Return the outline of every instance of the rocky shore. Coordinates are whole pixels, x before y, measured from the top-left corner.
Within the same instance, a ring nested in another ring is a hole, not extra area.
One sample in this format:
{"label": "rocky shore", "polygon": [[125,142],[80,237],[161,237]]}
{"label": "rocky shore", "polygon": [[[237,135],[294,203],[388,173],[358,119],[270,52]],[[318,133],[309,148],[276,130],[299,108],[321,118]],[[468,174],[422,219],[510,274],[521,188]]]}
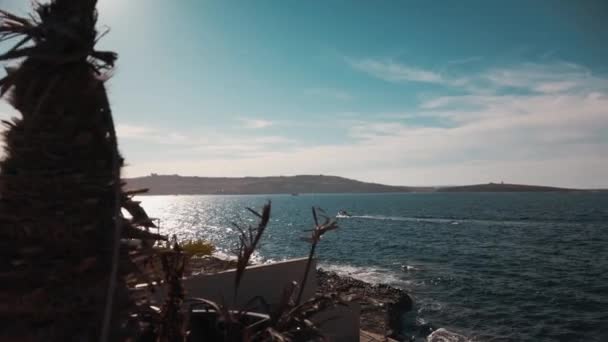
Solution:
{"label": "rocky shore", "polygon": [[370,284],[359,280],[318,269],[318,292],[329,292],[336,291],[341,294],[354,296],[361,309],[360,320],[361,329],[383,336],[387,336],[399,341],[416,341],[423,340],[427,342],[467,342],[471,340],[467,337],[442,328],[435,330],[430,326],[420,327],[414,332],[409,332],[416,336],[406,336],[399,334],[408,330],[404,325],[403,315],[413,309],[414,304],[412,298],[403,290],[384,284]]}
{"label": "rocky shore", "polygon": [[384,284],[371,284],[349,277],[341,276],[334,273],[318,269],[318,292],[337,292],[344,295],[349,295],[355,297],[354,301],[358,303],[361,309],[360,324],[361,329],[381,335],[386,335],[390,337],[399,338],[398,333],[403,330],[402,315],[412,309],[413,305],[413,301],[409,295],[403,290]]}
{"label": "rocky shore", "polygon": [[229,260],[218,258],[214,256],[206,256],[202,257],[194,257],[189,260],[188,267],[185,274],[209,273],[215,273],[227,270],[236,268],[237,264],[235,260]]}
{"label": "rocky shore", "polygon": [[[318,293],[337,292],[342,295],[353,297],[355,302],[359,304],[361,309],[360,324],[362,329],[384,336],[386,334],[393,337],[398,337],[398,332],[403,331],[402,315],[412,309],[413,302],[410,296],[402,290],[383,284],[374,285],[359,280],[318,269]],[[235,262],[212,257],[192,258],[190,268],[193,273],[197,273],[201,271],[213,273],[230,269],[236,266]]]}

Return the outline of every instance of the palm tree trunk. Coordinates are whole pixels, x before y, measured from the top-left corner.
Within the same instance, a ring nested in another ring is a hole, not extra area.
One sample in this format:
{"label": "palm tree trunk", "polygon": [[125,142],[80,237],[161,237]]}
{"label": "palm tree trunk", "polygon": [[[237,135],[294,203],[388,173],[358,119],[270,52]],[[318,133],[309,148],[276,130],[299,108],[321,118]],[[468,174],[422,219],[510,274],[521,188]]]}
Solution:
{"label": "palm tree trunk", "polygon": [[[35,23],[41,30],[30,33],[34,48],[23,52],[24,61],[3,80],[2,89],[11,89],[11,102],[23,117],[5,123],[9,128],[5,135],[5,157],[0,166],[0,340],[90,341],[117,335],[107,333],[109,328],[119,326],[124,319],[112,312],[126,312],[127,301],[119,301],[122,305],[114,305],[115,298],[128,299],[121,275],[125,270],[118,267],[120,229],[122,222],[120,212],[120,168],[123,160],[119,156],[110,109],[103,80],[96,71],[108,60],[96,64],[91,61],[98,53],[92,50],[96,38],[94,0],[56,0],[37,9],[40,19]],[[19,48],[0,59],[8,59],[26,48]]]}

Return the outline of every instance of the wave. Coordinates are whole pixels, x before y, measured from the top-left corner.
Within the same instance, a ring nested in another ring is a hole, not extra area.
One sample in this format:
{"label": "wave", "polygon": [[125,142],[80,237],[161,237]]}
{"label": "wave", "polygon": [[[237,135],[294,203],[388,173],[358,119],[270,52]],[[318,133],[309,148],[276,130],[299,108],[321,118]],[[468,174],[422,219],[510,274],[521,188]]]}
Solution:
{"label": "wave", "polygon": [[349,265],[331,264],[320,264],[319,267],[325,271],[333,272],[341,276],[346,276],[372,284],[386,284],[398,287],[403,287],[410,284],[409,282],[404,280],[395,272],[384,268],[376,267],[361,267]]}
{"label": "wave", "polygon": [[212,256],[222,260],[231,261],[233,261],[237,259],[235,255],[232,253],[227,252],[222,250],[217,249],[213,252]]}
{"label": "wave", "polygon": [[[251,255],[250,261],[252,265],[259,265],[273,263],[280,261],[284,261],[288,258],[279,259],[275,259],[262,256],[257,250]],[[237,257],[234,254],[234,252],[230,252],[226,250],[217,249],[213,252],[212,256],[222,260],[231,261],[236,261]]]}

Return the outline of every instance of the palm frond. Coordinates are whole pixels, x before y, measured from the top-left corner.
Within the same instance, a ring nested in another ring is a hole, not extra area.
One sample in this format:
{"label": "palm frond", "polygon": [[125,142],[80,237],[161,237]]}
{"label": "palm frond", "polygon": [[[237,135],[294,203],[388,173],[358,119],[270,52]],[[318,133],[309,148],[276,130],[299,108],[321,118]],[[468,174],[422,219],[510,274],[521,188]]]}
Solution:
{"label": "palm frond", "polygon": [[[56,0],[46,4],[38,4],[35,15],[28,17],[21,17],[0,9],[0,42],[6,42],[16,39],[20,39],[5,52],[0,54],[0,60],[5,61],[25,58],[58,65],[84,61],[99,74],[103,70],[108,70],[113,67],[117,56],[115,52],[95,50],[95,45],[106,32],[98,35],[95,29],[97,18],[93,1],[80,1],[90,3],[87,8],[91,11],[88,16],[84,12],[75,17],[74,11],[79,10],[78,5],[68,5],[60,1]],[[3,78],[4,87],[12,82],[10,78]],[[76,17],[80,20],[72,20]]]}

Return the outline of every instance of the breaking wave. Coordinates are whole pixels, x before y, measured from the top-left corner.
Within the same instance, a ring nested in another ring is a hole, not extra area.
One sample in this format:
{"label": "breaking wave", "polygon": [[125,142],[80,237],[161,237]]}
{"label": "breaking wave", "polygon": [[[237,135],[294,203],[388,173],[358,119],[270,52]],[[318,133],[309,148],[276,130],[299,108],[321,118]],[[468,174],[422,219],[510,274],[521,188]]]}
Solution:
{"label": "breaking wave", "polygon": [[396,272],[384,268],[376,267],[361,267],[349,265],[327,264],[320,263],[319,267],[323,270],[333,272],[341,276],[346,276],[372,284],[386,284],[398,287],[405,287],[409,282],[402,279],[399,276]]}

